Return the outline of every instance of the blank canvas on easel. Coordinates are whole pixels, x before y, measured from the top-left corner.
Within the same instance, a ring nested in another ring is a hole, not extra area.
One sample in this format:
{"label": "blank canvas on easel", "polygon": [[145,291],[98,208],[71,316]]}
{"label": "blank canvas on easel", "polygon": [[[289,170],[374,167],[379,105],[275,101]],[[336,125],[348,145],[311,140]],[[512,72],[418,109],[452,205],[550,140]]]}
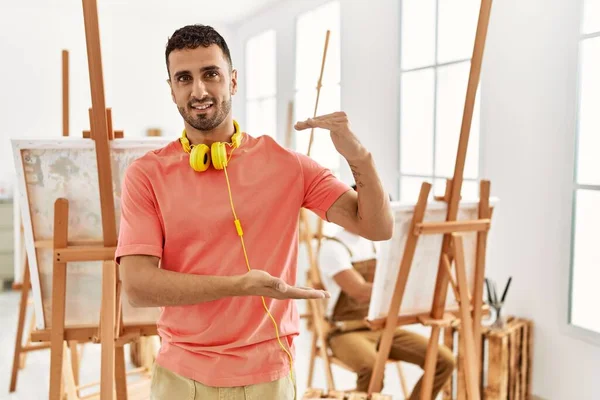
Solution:
{"label": "blank canvas on easel", "polygon": [[[385,318],[388,314],[406,241],[409,235],[415,207],[414,203],[393,202],[391,205],[394,216],[394,234],[392,238],[386,241],[380,242],[380,248],[378,252],[377,267],[374,279],[372,295],[368,316],[369,321]],[[424,235],[419,238],[403,298],[399,316],[414,316],[430,312],[438,269],[443,236],[439,235]],[[477,239],[477,232],[465,232],[463,237],[466,269],[470,294],[474,289],[474,276]],[[442,222],[446,220],[447,203],[439,201],[428,204],[423,222]],[[479,201],[461,201],[457,220],[477,220]],[[446,298],[446,307],[448,311],[458,311],[458,304],[454,296],[450,295]],[[496,204],[492,199],[491,204]]]}

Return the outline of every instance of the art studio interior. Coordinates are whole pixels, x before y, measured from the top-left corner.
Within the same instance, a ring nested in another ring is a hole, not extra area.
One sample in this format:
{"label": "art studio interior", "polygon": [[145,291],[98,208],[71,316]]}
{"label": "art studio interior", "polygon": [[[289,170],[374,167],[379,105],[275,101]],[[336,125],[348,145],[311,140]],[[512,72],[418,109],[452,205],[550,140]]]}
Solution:
{"label": "art studio interior", "polygon": [[214,3],[185,0],[32,0],[1,2],[0,9],[0,305],[0,400],[62,399],[395,400],[599,400],[597,381],[600,371],[600,266],[596,253],[600,220],[600,33],[600,0],[222,0]]}

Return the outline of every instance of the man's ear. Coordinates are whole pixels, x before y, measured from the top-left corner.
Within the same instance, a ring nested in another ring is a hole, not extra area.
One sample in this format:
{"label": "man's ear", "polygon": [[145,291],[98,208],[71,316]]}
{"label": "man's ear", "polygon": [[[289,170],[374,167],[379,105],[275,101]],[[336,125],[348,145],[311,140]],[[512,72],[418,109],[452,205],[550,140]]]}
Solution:
{"label": "man's ear", "polygon": [[237,92],[237,70],[233,69],[231,73],[231,83],[230,87],[231,95],[235,95]]}

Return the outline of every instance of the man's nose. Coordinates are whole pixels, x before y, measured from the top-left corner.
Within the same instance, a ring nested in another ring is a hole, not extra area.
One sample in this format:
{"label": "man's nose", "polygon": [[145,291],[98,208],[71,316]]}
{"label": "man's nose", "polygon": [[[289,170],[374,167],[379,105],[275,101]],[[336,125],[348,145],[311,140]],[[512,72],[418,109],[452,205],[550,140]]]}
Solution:
{"label": "man's nose", "polygon": [[194,82],[192,95],[198,99],[202,99],[204,97],[208,94],[206,88],[206,86],[202,80],[196,80],[198,81]]}

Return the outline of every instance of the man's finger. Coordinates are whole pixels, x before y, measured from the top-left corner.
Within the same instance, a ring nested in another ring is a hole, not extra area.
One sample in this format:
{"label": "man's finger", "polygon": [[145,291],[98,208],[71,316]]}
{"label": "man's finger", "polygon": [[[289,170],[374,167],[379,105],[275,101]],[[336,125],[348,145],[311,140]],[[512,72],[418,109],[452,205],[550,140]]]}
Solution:
{"label": "man's finger", "polygon": [[310,128],[319,128],[328,129],[332,128],[335,124],[331,121],[327,120],[322,120],[308,119],[306,120],[297,122],[294,126],[296,130],[302,130]]}
{"label": "man's finger", "polygon": [[296,287],[290,287],[286,295],[296,299],[318,299],[329,298],[330,294],[324,291],[312,289],[304,289]]}
{"label": "man's finger", "polygon": [[312,119],[318,120],[329,119],[333,119],[342,118],[347,119],[347,117],[345,113],[343,112],[333,112],[333,113],[321,115],[315,117]]}

